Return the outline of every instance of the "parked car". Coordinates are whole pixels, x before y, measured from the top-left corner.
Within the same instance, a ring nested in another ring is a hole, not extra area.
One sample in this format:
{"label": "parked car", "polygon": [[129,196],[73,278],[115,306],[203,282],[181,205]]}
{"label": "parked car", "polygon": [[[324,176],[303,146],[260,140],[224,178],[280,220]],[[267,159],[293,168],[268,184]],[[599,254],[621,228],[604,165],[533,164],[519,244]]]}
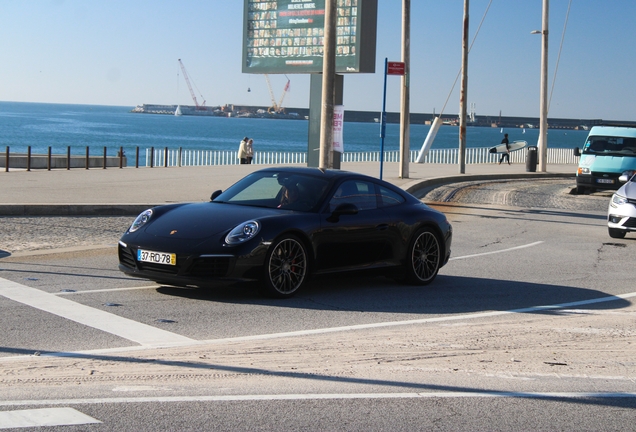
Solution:
{"label": "parked car", "polygon": [[613,195],[609,204],[608,211],[608,229],[610,237],[615,238],[624,238],[627,232],[636,231],[636,174],[629,178],[625,175],[619,176],[619,181],[624,183]]}
{"label": "parked car", "polygon": [[577,147],[574,151],[574,156],[580,156],[579,164],[576,175],[577,193],[582,194],[599,190],[617,190],[620,186],[619,177],[623,175],[630,176],[636,172],[636,127],[593,126],[590,131],[582,150]]}
{"label": "parked car", "polygon": [[429,207],[405,191],[387,182],[371,177],[345,171],[287,167],[263,169],[250,174],[223,192],[217,191],[212,194],[210,202],[165,205],[149,209],[139,215],[119,241],[119,269],[128,275],[149,279],[166,285],[207,287],[221,280],[259,280],[265,294],[276,297],[289,297],[296,293],[310,275],[366,270],[373,270],[396,277],[410,284],[427,285],[435,279],[440,268],[447,263],[451,253],[452,229],[444,214]]}

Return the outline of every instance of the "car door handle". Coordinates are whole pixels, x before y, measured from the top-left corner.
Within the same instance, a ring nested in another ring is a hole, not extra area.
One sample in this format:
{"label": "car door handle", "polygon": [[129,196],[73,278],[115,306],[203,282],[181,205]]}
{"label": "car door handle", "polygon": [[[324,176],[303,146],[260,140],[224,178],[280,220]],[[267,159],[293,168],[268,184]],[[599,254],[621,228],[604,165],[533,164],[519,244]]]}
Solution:
{"label": "car door handle", "polygon": [[389,228],[389,225],[387,224],[381,224],[376,226],[376,230],[385,230]]}

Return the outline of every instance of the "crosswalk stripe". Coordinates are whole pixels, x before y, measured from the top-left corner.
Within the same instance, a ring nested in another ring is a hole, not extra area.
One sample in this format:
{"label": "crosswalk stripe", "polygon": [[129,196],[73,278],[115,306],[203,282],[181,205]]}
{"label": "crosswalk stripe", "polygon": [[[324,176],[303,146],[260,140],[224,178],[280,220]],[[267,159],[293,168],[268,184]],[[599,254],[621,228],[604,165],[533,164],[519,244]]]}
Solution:
{"label": "crosswalk stripe", "polygon": [[53,314],[79,323],[123,338],[147,346],[168,346],[178,344],[190,344],[195,342],[194,340],[180,335],[94,308],[33,288],[0,278],[0,295],[12,300]]}
{"label": "crosswalk stripe", "polygon": [[0,429],[4,429],[28,427],[60,426],[69,425],[76,425],[102,423],[102,422],[80,412],[73,408],[67,407],[62,407],[58,408],[43,408],[0,412]]}

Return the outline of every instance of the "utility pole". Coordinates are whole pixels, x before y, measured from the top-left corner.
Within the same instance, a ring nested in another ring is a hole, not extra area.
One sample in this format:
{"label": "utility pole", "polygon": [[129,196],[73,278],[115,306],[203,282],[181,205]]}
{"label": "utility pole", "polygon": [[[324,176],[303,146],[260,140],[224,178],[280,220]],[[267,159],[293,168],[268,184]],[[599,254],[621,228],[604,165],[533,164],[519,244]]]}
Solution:
{"label": "utility pole", "polygon": [[319,167],[324,169],[333,168],[333,127],[334,105],[335,75],[336,30],[336,0],[325,0],[324,46],[322,88],[321,124],[320,131],[320,156]]}
{"label": "utility pole", "polygon": [[460,93],[460,117],[459,150],[459,172],[463,175],[465,172],[466,135],[467,105],[467,86],[468,76],[467,72],[468,62],[468,42],[469,20],[469,0],[464,0],[463,30],[462,45],[462,73]]}
{"label": "utility pole", "polygon": [[401,105],[400,128],[400,156],[399,178],[409,178],[410,150],[410,91],[409,87],[410,75],[410,0],[403,0],[402,29],[402,53],[401,60],[404,64],[405,69],[404,74],[401,79]]}
{"label": "utility pole", "polygon": [[549,0],[543,0],[542,23],[542,28],[541,32],[542,36],[541,63],[541,81],[540,110],[540,133],[538,145],[539,172],[546,172],[547,166],[547,147],[548,141],[547,136],[548,122],[547,124],[548,106],[548,36],[549,14]]}

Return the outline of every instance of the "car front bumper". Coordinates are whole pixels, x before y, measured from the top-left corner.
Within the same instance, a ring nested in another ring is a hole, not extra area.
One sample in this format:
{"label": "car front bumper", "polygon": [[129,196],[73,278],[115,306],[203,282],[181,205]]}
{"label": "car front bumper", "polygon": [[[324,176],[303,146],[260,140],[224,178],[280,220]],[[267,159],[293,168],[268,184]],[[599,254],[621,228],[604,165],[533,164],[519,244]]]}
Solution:
{"label": "car front bumper", "polygon": [[262,268],[266,251],[266,245],[260,245],[253,249],[236,248],[230,253],[177,253],[176,265],[172,265],[142,262],[137,259],[138,246],[124,243],[120,241],[118,246],[119,270],[129,276],[147,279],[169,285],[206,287],[222,281],[246,281],[259,279],[262,273]]}
{"label": "car front bumper", "polygon": [[636,205],[630,202],[619,205],[610,204],[608,211],[608,228],[625,230],[628,231],[636,231]]}

